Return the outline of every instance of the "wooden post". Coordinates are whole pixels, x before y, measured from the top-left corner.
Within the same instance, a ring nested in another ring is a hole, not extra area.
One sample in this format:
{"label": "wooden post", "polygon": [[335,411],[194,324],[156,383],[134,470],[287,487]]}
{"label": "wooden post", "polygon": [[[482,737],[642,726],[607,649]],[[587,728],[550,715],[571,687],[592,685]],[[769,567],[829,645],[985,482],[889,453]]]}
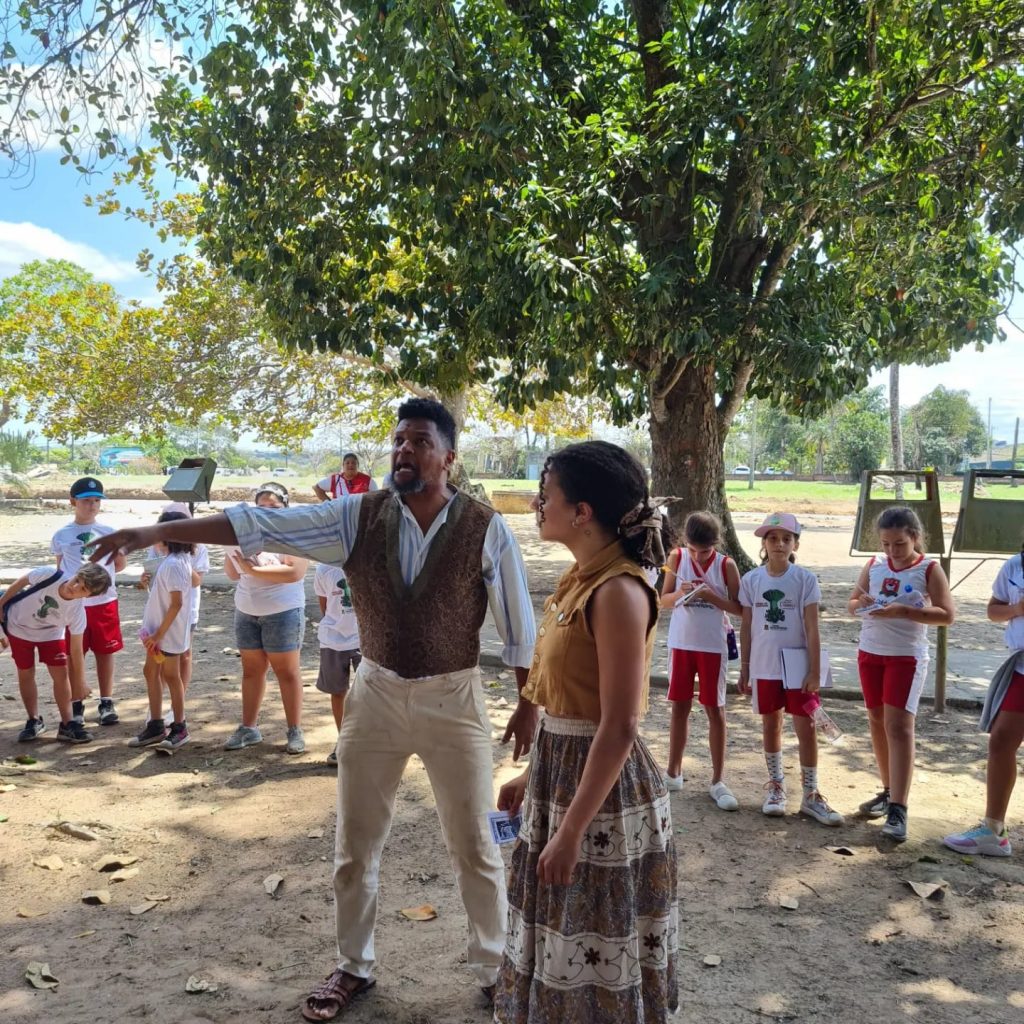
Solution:
{"label": "wooden post", "polygon": [[1016,476],[1012,476],[1012,471],[1016,469],[1017,456],[1018,450],[1018,442],[1020,421],[1020,417],[1017,417],[1015,423],[1014,437],[1013,442],[1010,467],[1011,471],[1011,487],[1015,489],[1018,485]]}
{"label": "wooden post", "polygon": [[753,403],[750,436],[750,455],[748,481],[748,489],[753,491],[754,485],[754,476],[756,467],[757,445],[757,427],[758,401],[755,396]]}
{"label": "wooden post", "polygon": [[[937,713],[944,712],[946,705],[946,687],[948,640],[948,627],[941,626],[937,629],[933,710]],[[951,554],[948,553],[940,557],[940,564],[949,579],[951,571]]]}

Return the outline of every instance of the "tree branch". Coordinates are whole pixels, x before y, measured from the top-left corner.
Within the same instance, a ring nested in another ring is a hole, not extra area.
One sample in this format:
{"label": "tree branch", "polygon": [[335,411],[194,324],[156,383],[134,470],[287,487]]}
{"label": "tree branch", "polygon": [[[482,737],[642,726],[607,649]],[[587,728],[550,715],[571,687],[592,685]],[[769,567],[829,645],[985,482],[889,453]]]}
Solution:
{"label": "tree branch", "polygon": [[736,364],[733,374],[733,382],[731,388],[722,395],[716,408],[719,436],[723,441],[735,417],[743,403],[753,368],[753,361],[745,360]]}

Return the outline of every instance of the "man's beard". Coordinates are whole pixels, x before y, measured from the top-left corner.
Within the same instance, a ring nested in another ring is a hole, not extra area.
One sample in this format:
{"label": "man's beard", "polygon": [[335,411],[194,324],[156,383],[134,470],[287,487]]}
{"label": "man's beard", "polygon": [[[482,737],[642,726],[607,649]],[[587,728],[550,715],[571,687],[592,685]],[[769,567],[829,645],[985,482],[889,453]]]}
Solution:
{"label": "man's beard", "polygon": [[425,489],[426,484],[422,477],[417,473],[414,478],[403,483],[399,483],[392,478],[392,485],[395,491],[400,495],[408,495],[420,493]]}

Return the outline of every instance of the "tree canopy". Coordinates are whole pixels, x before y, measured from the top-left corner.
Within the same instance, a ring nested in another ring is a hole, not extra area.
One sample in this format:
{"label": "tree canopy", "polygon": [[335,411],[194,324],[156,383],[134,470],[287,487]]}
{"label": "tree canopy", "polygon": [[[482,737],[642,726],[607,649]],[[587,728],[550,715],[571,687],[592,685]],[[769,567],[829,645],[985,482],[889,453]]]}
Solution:
{"label": "tree canopy", "polygon": [[[300,18],[289,0],[230,6],[214,28],[191,0],[130,1],[121,9],[181,40],[154,101],[155,129],[178,172],[194,176],[202,193],[201,248],[211,261],[256,288],[276,337],[300,348],[353,351],[373,361],[395,350],[403,378],[445,387],[495,378],[503,401],[520,407],[574,388],[597,393],[624,419],[649,410],[656,490],[682,496],[681,507],[725,510],[721,444],[747,392],[808,414],[860,387],[877,365],[943,359],[954,349],[991,340],[1012,275],[1009,248],[1023,230],[1024,10],[1016,0],[898,0],[891,2],[633,0],[628,4],[549,0],[467,0],[459,5],[390,0],[387,4],[307,0]],[[71,0],[27,0],[21,28],[61,72],[77,70],[53,15]],[[118,108],[88,82],[78,94],[107,112]],[[115,14],[103,5],[104,30],[89,39],[100,50]],[[3,80],[15,95],[25,84],[9,72]]]}

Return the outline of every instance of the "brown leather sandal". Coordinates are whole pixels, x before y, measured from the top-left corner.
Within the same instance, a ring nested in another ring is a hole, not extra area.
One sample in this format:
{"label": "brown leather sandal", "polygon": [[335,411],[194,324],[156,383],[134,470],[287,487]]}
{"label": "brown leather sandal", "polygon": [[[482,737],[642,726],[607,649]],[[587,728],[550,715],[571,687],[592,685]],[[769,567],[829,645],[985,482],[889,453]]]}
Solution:
{"label": "brown leather sandal", "polygon": [[[376,986],[376,980],[372,978],[362,979],[336,968],[317,989],[306,998],[302,1007],[302,1015],[306,1020],[314,1022],[331,1021],[346,1009],[355,998]],[[354,981],[355,985],[346,984],[346,980]]]}

